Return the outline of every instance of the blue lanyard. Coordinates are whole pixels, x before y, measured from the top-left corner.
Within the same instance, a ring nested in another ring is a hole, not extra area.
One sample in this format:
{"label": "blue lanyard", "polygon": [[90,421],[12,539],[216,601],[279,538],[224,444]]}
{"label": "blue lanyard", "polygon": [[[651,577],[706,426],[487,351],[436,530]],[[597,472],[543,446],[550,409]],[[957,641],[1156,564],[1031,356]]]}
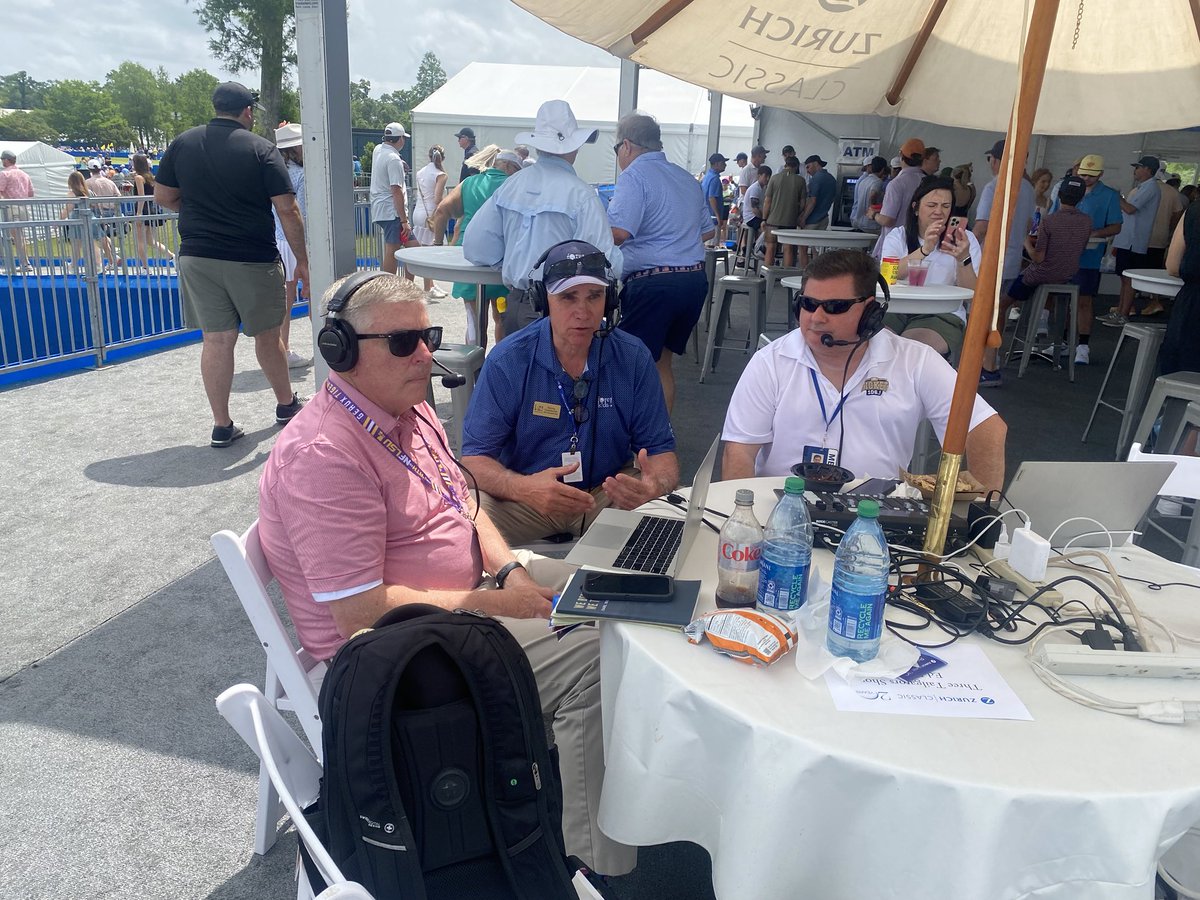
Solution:
{"label": "blue lanyard", "polygon": [[844,404],[846,400],[846,394],[842,393],[838,403],[833,411],[832,415],[827,415],[822,391],[815,371],[810,368],[810,375],[819,404],[825,429],[825,433],[823,437],[823,444],[827,444],[828,430],[831,424],[835,421],[842,412]]}
{"label": "blue lanyard", "polygon": [[575,419],[574,412],[561,382],[556,377],[555,381],[562,401],[570,423],[573,429],[569,451],[573,453],[577,452],[579,443],[578,424]]}
{"label": "blue lanyard", "polygon": [[464,503],[453,483],[448,470],[418,427],[414,428],[437,467],[444,490],[437,487],[432,480],[402,448],[397,445],[377,423],[372,419],[348,396],[330,381],[325,381],[325,388],[364,428],[384,449],[401,463],[425,485],[427,490],[437,496],[447,505],[469,519]]}

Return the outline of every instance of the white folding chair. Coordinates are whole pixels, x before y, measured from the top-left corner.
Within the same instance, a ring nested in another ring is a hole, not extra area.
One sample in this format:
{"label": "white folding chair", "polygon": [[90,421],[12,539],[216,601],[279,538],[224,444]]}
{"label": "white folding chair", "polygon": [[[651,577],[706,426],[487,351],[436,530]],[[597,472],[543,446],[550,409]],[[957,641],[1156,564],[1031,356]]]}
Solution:
{"label": "white folding chair", "polygon": [[[257,520],[242,536],[226,529],[213,535],[211,542],[267,656],[264,695],[275,709],[294,711],[317,758],[321,754],[321,725],[318,707],[318,691],[327,667],[325,663],[314,660],[309,653],[293,644],[276,609],[267,592],[267,586],[273,578],[259,542]],[[273,846],[282,809],[271,780],[263,767],[260,771],[259,798],[255,837],[255,853],[264,854]]]}
{"label": "white folding chair", "polygon": [[[240,684],[226,689],[215,701],[219,712],[260,759],[261,770],[265,772],[293,823],[301,840],[328,887],[316,900],[372,900],[372,896],[358,883],[347,881],[304,817],[302,810],[316,800],[319,794],[322,766],[267,698],[254,685]],[[297,866],[298,900],[308,900],[314,896],[306,873],[298,858]]]}

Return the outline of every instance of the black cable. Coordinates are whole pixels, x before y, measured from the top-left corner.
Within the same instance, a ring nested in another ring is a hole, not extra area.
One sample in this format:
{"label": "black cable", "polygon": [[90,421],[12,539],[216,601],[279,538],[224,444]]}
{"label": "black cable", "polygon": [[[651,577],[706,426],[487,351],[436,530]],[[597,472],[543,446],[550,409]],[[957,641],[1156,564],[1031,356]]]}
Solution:
{"label": "black cable", "polygon": [[868,338],[860,338],[848,355],[843,371],[838,412],[840,423],[837,463],[841,465],[843,460],[842,456],[845,431],[845,419],[844,406],[846,398],[846,383],[851,362],[853,357],[860,347],[866,346]]}
{"label": "black cable", "polygon": [[442,429],[436,428],[423,416],[414,407],[413,414],[434,432],[447,455],[455,464],[470,480],[475,502],[474,508],[470,517],[471,522],[475,524],[480,506],[478,484],[474,475],[455,455],[450,449],[442,436]]}

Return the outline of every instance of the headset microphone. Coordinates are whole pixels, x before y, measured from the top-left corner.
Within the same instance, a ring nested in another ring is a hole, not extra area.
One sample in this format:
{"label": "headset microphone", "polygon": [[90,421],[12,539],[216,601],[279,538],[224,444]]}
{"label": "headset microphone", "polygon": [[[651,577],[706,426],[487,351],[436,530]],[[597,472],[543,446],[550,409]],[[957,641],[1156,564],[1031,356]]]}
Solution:
{"label": "headset microphone", "polygon": [[465,385],[467,381],[466,376],[455,372],[447,367],[435,358],[432,359],[432,365],[441,370],[444,374],[441,379],[443,387],[451,389]]}
{"label": "headset microphone", "polygon": [[845,346],[859,346],[867,339],[861,337],[857,340],[853,341],[845,340],[835,340],[832,335],[828,333],[821,334],[821,344],[826,347]]}

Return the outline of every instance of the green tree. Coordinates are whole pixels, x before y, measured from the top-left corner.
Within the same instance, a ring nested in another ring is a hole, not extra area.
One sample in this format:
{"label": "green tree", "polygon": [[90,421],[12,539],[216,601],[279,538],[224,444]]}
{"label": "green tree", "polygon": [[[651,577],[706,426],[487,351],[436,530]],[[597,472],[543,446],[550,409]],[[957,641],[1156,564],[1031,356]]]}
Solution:
{"label": "green tree", "polygon": [[163,106],[162,83],[149,69],[130,61],[126,61],[105,76],[107,93],[120,111],[123,117],[136,131],[139,145],[148,148],[161,132],[161,115]]}
{"label": "green tree", "polygon": [[260,101],[265,111],[257,117],[256,128],[264,135],[272,134],[280,118],[280,109],[285,70],[295,64],[295,30],[293,0],[197,0],[197,17],[210,36],[209,48],[234,74],[257,67],[261,77]]}
{"label": "green tree", "polygon": [[127,143],[132,135],[132,130],[113,101],[98,83],[75,80],[66,80],[54,84],[45,94],[46,109],[50,123],[66,140],[104,145]]}
{"label": "green tree", "polygon": [[40,82],[30,78],[26,71],[22,70],[11,74],[0,77],[0,107],[23,110],[44,108],[44,94],[53,82]]}
{"label": "green tree", "polygon": [[170,124],[167,137],[171,138],[189,128],[207,122],[213,117],[212,94],[219,82],[215,76],[204,70],[197,68],[181,74],[173,81],[172,106],[169,118]]}
{"label": "green tree", "polygon": [[446,83],[447,77],[445,70],[437,56],[432,51],[426,51],[419,65],[415,84],[409,90],[402,92],[405,107],[409,112]]}
{"label": "green tree", "polygon": [[50,122],[45,111],[36,109],[19,111],[0,117],[0,141],[41,141],[52,144],[60,139]]}

